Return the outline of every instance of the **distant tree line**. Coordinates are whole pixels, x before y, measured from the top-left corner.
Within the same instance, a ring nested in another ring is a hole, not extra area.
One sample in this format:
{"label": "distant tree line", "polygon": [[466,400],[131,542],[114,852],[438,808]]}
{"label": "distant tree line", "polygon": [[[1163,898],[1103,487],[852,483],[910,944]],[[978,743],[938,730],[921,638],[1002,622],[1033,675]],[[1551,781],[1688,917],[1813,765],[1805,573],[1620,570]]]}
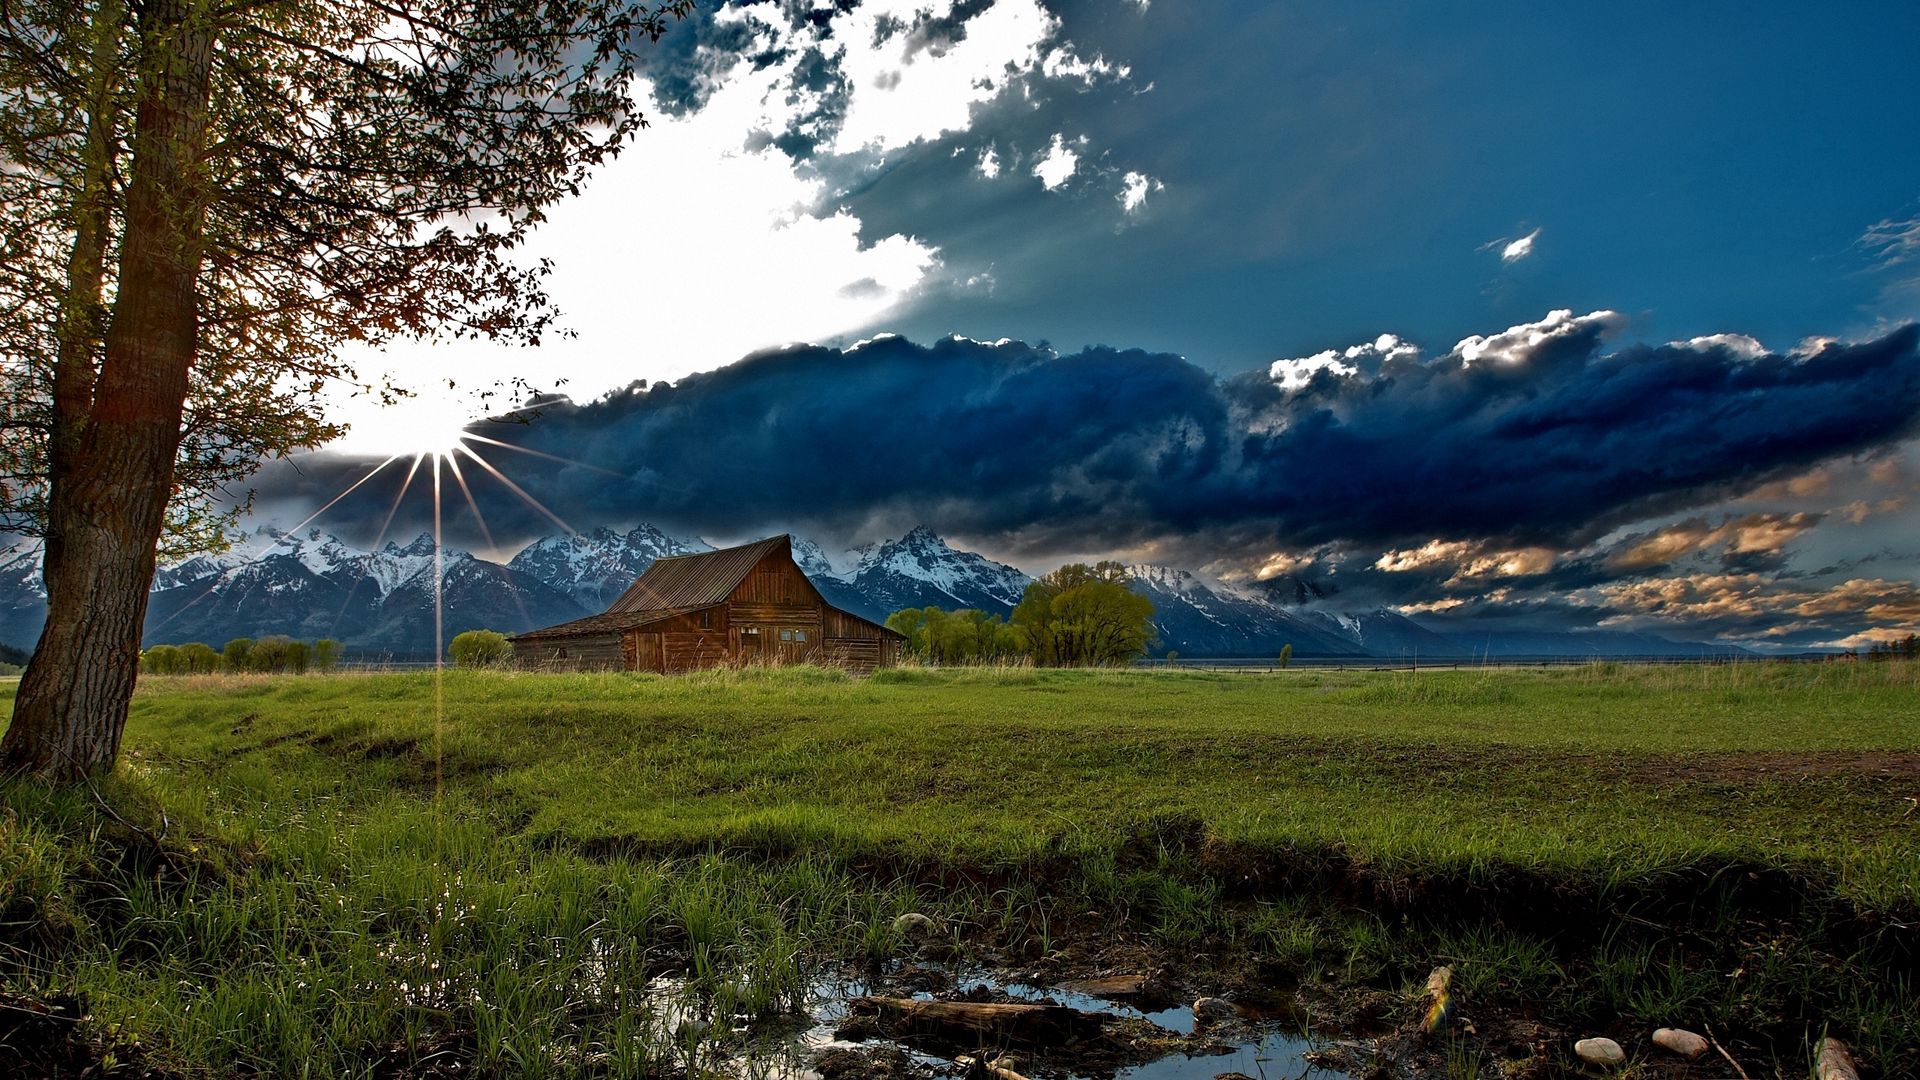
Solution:
{"label": "distant tree line", "polygon": [[1909,633],[1904,639],[1875,643],[1869,647],[1866,655],[1869,660],[1913,659],[1920,656],[1920,634]]}
{"label": "distant tree line", "polygon": [[142,651],[140,664],[142,673],[158,675],[232,673],[303,673],[331,671],[338,665],[342,647],[338,641],[325,638],[310,642],[298,640],[285,635],[269,635],[258,639],[235,637],[218,650],[202,642],[156,645]]}
{"label": "distant tree line", "polygon": [[1070,564],[1029,583],[1008,621],[975,609],[946,610],[935,606],[897,611],[886,620],[887,627],[907,637],[906,651],[926,661],[944,664],[1025,661],[1044,666],[1112,666],[1129,664],[1144,654],[1153,640],[1153,602],[1127,588],[1130,575],[1123,563],[1104,561],[1092,565]]}

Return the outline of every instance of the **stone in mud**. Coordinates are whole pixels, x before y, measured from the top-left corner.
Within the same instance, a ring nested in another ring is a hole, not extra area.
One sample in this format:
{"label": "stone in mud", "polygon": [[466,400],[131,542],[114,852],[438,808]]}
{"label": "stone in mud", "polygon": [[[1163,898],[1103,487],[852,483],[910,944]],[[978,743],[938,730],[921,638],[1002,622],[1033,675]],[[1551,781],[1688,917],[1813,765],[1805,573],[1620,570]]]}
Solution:
{"label": "stone in mud", "polygon": [[936,969],[910,965],[901,969],[893,979],[897,984],[906,989],[923,992],[943,991],[953,987],[953,977],[947,973]]}
{"label": "stone in mud", "polygon": [[814,1058],[813,1067],[823,1080],[905,1080],[916,1075],[912,1062],[905,1052],[896,1047],[882,1047],[868,1050],[833,1048],[822,1051]]}
{"label": "stone in mud", "polygon": [[1618,1067],[1626,1063],[1626,1055],[1620,1045],[1612,1039],[1600,1037],[1579,1040],[1575,1045],[1575,1053],[1583,1061],[1608,1068]]}
{"label": "stone in mud", "polygon": [[934,920],[925,914],[914,912],[900,914],[893,922],[892,927],[895,933],[910,940],[929,937],[937,933],[938,927]]}
{"label": "stone in mud", "polygon": [[1860,1074],[1845,1043],[1837,1039],[1826,1037],[1816,1046],[1815,1069],[1816,1080],[1860,1080]]}
{"label": "stone in mud", "polygon": [[1207,996],[1198,999],[1191,1005],[1196,1025],[1201,1026],[1229,1022],[1239,1019],[1240,1013],[1235,1005],[1223,998]]}
{"label": "stone in mud", "polygon": [[1661,1028],[1654,1031],[1651,1038],[1653,1043],[1671,1052],[1690,1059],[1698,1058],[1708,1050],[1710,1044],[1703,1036],[1685,1029]]}

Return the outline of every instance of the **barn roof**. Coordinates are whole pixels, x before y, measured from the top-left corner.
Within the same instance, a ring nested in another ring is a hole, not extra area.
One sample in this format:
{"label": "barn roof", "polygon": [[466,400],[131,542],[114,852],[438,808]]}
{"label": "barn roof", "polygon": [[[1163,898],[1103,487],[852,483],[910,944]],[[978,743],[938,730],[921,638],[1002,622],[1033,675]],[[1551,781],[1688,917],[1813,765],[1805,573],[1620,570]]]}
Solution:
{"label": "barn roof", "polygon": [[526,632],[513,636],[514,641],[548,637],[568,637],[597,633],[620,632],[677,616],[691,613],[715,605],[653,609],[622,612],[612,611]]}
{"label": "barn roof", "polygon": [[776,551],[790,548],[790,536],[783,534],[748,544],[704,553],[663,557],[655,560],[626,592],[609,607],[607,614],[704,607],[723,602],[765,556]]}

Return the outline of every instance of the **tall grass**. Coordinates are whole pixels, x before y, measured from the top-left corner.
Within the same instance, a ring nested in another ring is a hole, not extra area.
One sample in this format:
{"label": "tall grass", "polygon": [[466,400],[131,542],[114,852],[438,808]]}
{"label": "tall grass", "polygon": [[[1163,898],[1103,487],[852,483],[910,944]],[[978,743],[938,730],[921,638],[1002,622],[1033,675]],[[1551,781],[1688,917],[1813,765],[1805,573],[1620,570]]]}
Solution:
{"label": "tall grass", "polygon": [[[119,772],[96,793],[0,782],[0,990],[83,996],[97,1037],[179,1073],[365,1077],[455,1061],[487,1076],[650,1075],[720,1067],[787,1025],[822,972],[900,956],[894,918],[914,909],[938,915],[953,946],[1007,962],[1031,961],[1119,934],[1203,979],[1210,966],[1249,965],[1274,977],[1397,988],[1451,962],[1467,1000],[1524,1004],[1569,1022],[1704,1023],[1776,1047],[1833,1023],[1885,1068],[1920,1050],[1913,953],[1899,933],[1858,931],[1914,921],[1920,872],[1898,774],[1851,768],[1854,756],[1920,753],[1913,663],[1258,674],[896,669],[866,680],[810,669],[723,671],[683,678],[450,672],[441,716],[424,675],[200,676],[143,680]],[[1573,915],[1546,920],[1521,897],[1540,887]],[[1783,874],[1795,899],[1754,892],[1749,873]],[[1479,1053],[1462,1046],[1453,1068],[1472,1075]]]}

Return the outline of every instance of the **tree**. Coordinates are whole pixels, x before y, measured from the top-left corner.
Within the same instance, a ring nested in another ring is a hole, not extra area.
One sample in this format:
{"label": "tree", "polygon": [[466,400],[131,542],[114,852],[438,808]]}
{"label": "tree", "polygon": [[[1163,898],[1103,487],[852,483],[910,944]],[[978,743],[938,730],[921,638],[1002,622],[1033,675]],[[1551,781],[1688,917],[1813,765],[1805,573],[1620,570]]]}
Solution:
{"label": "tree", "polygon": [[477,629],[456,634],[449,645],[449,653],[459,667],[498,666],[512,659],[512,648],[503,634],[491,630]]}
{"label": "tree", "polygon": [[1121,563],[1106,561],[1092,565],[1070,564],[1029,583],[1012,616],[1012,623],[1023,632],[1034,662],[1054,666],[1111,666],[1129,663],[1145,653],[1154,636],[1151,621],[1155,609],[1151,601],[1128,588],[1129,573]]}
{"label": "tree", "polygon": [[1278,656],[1278,666],[1283,669],[1288,668],[1290,664],[1293,654],[1293,648],[1290,642],[1283,645]]}
{"label": "tree", "polygon": [[192,674],[207,674],[217,671],[221,662],[221,655],[204,642],[192,642],[180,647],[184,670]]}
{"label": "tree", "polygon": [[229,672],[237,673],[251,670],[251,652],[255,643],[251,638],[234,638],[225,643],[221,653],[223,669]]}
{"label": "tree", "polygon": [[341,651],[340,642],[328,637],[314,641],[312,648],[312,668],[320,672],[332,672],[338,665]]}
{"label": "tree", "polygon": [[288,635],[265,635],[254,642],[247,658],[248,670],[260,673],[283,673],[293,669],[294,659],[294,648],[298,643]]}
{"label": "tree", "polygon": [[0,512],[7,526],[43,535],[48,616],[0,748],[0,770],[72,780],[113,764],[124,727],[154,561],[165,537],[198,545],[223,524],[209,497],[248,474],[258,459],[317,444],[338,432],[315,412],[320,391],[355,374],[336,358],[342,343],[442,334],[538,343],[554,315],[541,286],[546,266],[516,267],[511,256],[553,202],[569,194],[643,122],[629,100],[637,40],[658,37],[691,0],[651,8],[617,0],[288,0],[278,3],[201,0],[101,0],[93,5],[14,0],[0,21],[0,314],[0,394],[9,418],[0,441]]}
{"label": "tree", "polygon": [[906,651],[924,660],[940,664],[988,663],[1001,662],[1022,656],[1025,644],[1018,631],[999,617],[977,609],[960,609],[950,612],[935,606],[923,608],[899,610],[888,617],[886,625],[907,638]]}
{"label": "tree", "polygon": [[160,644],[145,650],[141,655],[141,669],[145,674],[164,675],[178,674],[184,672],[184,664],[180,649],[172,645]]}

